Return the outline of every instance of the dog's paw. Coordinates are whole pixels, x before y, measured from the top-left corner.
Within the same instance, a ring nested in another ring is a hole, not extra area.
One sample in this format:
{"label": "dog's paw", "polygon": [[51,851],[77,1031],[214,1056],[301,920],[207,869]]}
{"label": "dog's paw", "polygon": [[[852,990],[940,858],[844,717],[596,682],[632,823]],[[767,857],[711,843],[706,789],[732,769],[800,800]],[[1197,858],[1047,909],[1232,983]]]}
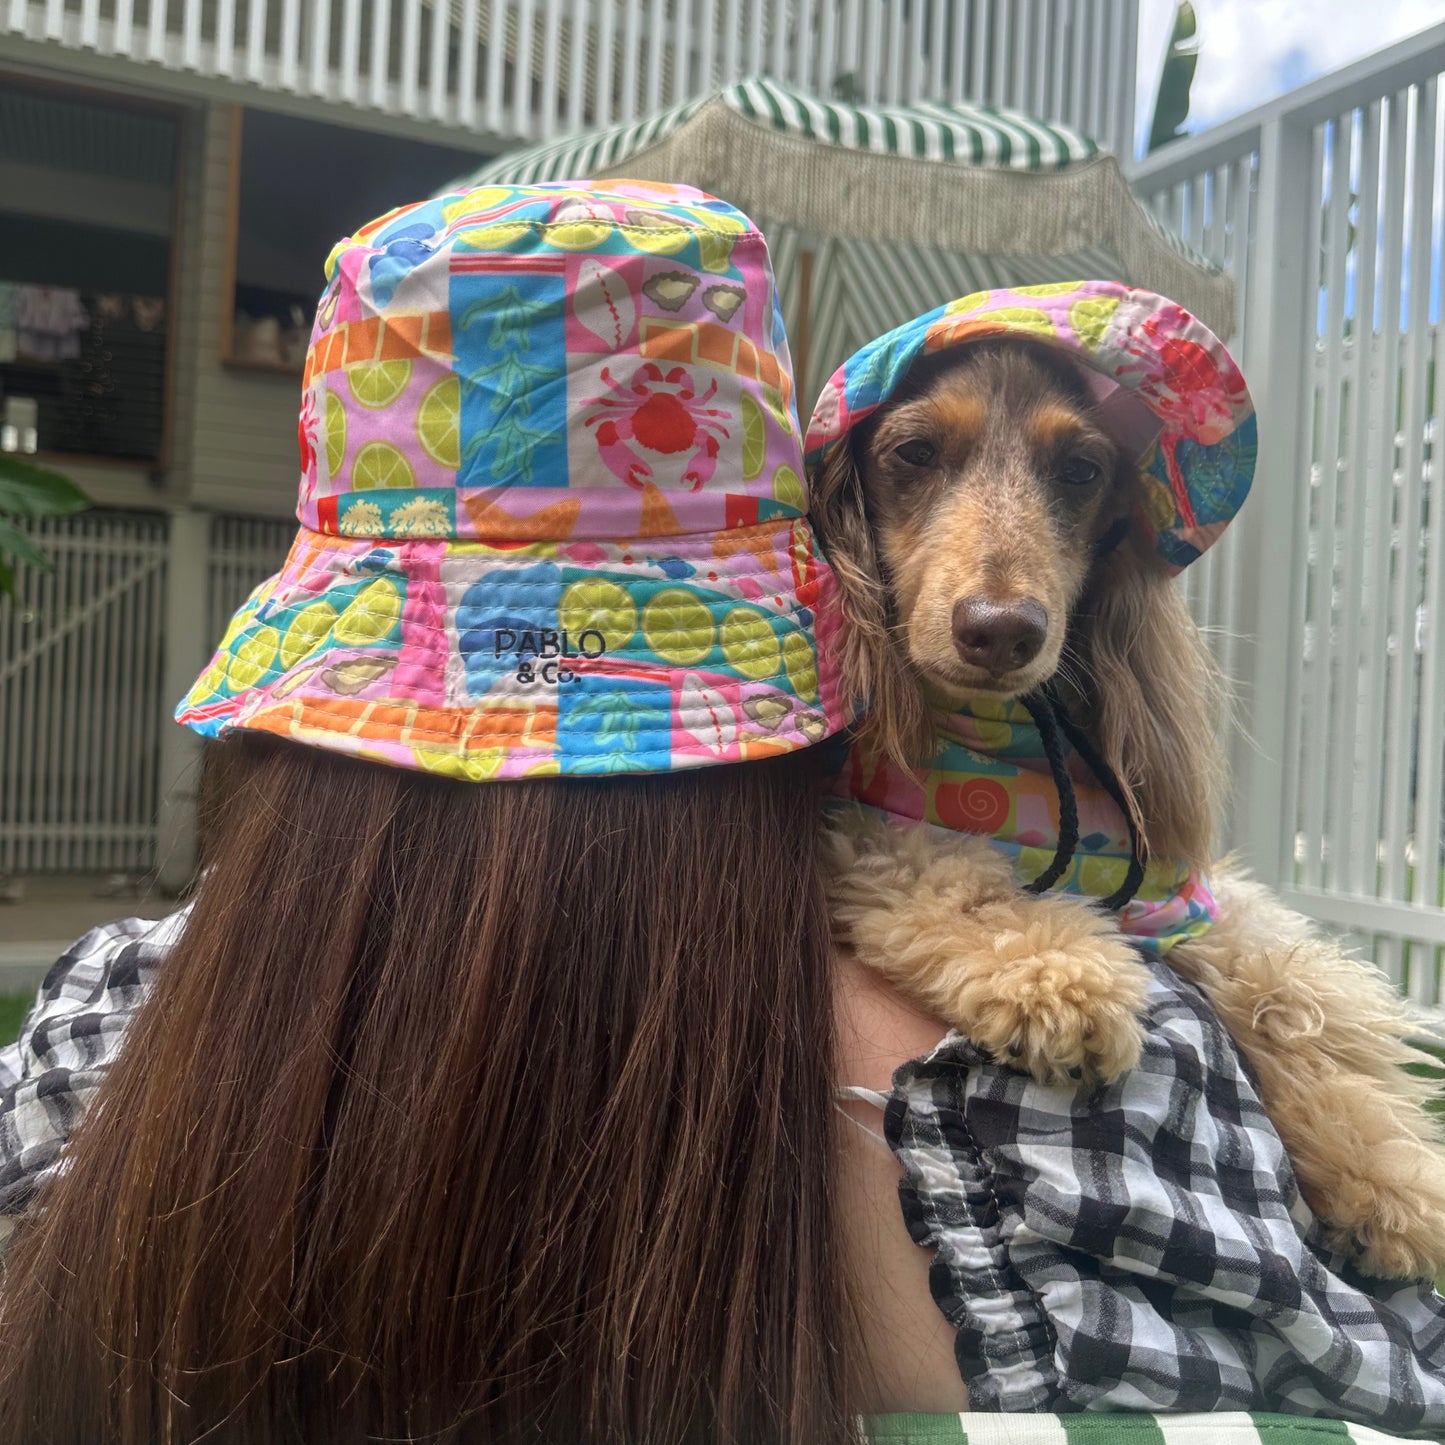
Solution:
{"label": "dog's paw", "polygon": [[1353,1260],[1366,1275],[1386,1279],[1439,1279],[1445,1272],[1445,1152],[1415,1138],[1398,1138],[1379,1144],[1355,1164],[1345,1164],[1333,1177],[1304,1192],[1323,1223],[1330,1246]]}
{"label": "dog's paw", "polygon": [[960,1025],[971,1039],[1002,1062],[1022,1069],[1044,1084],[1109,1082],[1138,1063],[1144,1037],[1139,1019],[1150,976],[1124,938],[1101,922],[1080,928],[1056,917],[1028,922],[1023,928],[1000,929],[992,940],[994,958],[971,974],[956,1003]]}

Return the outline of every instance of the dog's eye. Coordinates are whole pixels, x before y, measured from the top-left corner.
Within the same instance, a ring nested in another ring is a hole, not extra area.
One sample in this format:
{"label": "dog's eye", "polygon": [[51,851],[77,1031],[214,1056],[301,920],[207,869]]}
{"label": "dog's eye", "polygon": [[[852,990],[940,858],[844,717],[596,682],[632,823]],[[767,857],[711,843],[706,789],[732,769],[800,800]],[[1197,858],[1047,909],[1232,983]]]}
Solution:
{"label": "dog's eye", "polygon": [[931,443],[920,440],[911,440],[895,448],[895,455],[908,465],[921,468],[931,466],[937,457],[936,449]]}
{"label": "dog's eye", "polygon": [[1059,468],[1059,475],[1064,482],[1074,486],[1087,486],[1097,481],[1101,475],[1102,469],[1098,464],[1084,457],[1073,457],[1065,460]]}

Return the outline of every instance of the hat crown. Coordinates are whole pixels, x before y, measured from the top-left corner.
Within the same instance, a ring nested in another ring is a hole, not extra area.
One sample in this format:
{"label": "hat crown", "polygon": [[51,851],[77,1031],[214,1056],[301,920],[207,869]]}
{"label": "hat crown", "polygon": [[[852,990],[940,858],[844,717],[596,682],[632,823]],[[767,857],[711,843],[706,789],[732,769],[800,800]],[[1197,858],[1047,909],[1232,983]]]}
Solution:
{"label": "hat crown", "polygon": [[394,210],[336,245],[329,259],[304,373],[299,520],[314,531],[379,540],[414,538],[516,542],[679,536],[801,515],[807,506],[790,361],[765,241],[735,208],[691,188],[619,181],[589,185],[487,186]]}

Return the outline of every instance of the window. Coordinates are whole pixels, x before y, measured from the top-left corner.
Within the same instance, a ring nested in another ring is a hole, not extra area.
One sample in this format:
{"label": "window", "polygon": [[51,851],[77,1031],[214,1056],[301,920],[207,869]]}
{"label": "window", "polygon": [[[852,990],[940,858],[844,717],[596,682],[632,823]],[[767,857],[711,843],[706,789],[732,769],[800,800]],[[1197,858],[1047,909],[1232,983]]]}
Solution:
{"label": "window", "polygon": [[177,111],[60,88],[34,88],[8,82],[0,92],[0,449],[160,463],[164,438],[171,279],[180,121]]}

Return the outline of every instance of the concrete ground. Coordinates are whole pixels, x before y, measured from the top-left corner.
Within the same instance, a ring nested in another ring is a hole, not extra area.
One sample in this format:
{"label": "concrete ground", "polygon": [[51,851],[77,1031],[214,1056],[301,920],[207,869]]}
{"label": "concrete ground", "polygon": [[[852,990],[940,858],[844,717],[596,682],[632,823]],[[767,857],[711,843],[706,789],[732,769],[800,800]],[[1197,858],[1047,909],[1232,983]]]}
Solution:
{"label": "concrete ground", "polygon": [[129,916],[160,918],[179,905],[153,890],[145,880],[105,875],[58,877],[30,876],[0,880],[0,994],[32,989],[38,983],[51,963],[76,939],[96,924]]}

